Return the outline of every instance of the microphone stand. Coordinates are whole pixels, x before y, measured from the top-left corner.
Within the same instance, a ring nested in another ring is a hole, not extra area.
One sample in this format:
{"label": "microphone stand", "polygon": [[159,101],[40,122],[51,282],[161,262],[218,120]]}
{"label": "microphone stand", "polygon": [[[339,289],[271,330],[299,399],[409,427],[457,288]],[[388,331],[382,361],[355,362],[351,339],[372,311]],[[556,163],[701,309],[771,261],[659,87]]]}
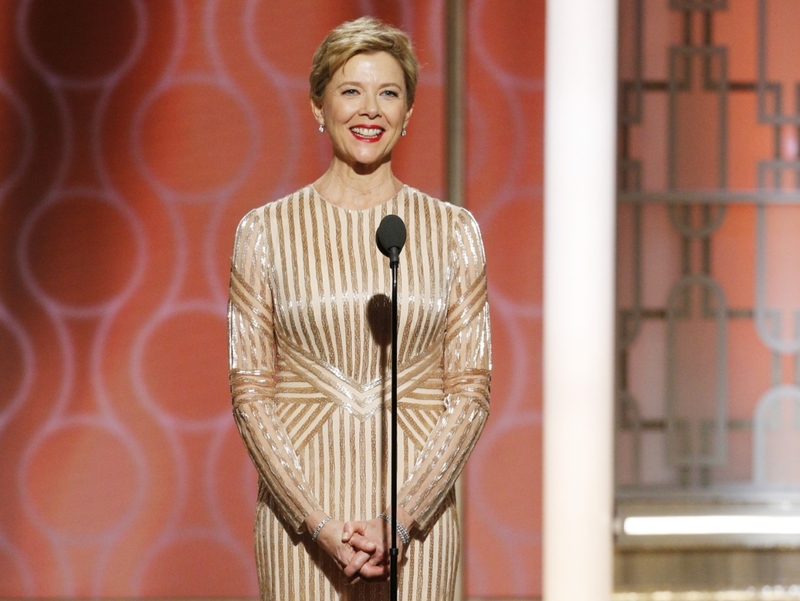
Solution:
{"label": "microphone stand", "polygon": [[398,560],[399,550],[397,544],[397,470],[398,466],[397,453],[397,333],[398,326],[397,311],[397,277],[400,249],[393,246],[390,250],[390,264],[392,284],[392,304],[391,325],[392,329],[391,354],[391,409],[392,413],[391,426],[391,519],[390,527],[392,534],[392,545],[390,549],[390,601],[396,601],[398,593]]}
{"label": "microphone stand", "polygon": [[399,255],[406,241],[407,231],[405,225],[399,216],[390,214],[383,217],[376,233],[376,243],[382,254],[389,258],[392,284],[392,312],[391,319],[392,337],[391,368],[392,372],[391,383],[391,506],[390,524],[392,535],[392,545],[389,551],[390,555],[390,601],[396,601],[398,593],[398,566],[399,550],[397,544],[398,531],[397,512],[397,454],[398,450],[397,437],[397,333],[398,327],[397,304],[397,275],[399,263]]}

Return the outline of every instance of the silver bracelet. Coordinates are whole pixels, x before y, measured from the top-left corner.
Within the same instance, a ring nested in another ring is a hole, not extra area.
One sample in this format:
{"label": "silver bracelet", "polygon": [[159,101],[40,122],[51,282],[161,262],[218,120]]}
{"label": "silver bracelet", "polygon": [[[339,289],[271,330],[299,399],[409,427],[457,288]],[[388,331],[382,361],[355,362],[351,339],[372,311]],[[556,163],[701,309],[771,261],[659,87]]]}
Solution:
{"label": "silver bracelet", "polygon": [[[396,521],[395,524],[397,532],[404,546],[408,546],[410,542],[410,535],[407,529],[398,521]],[[379,517],[391,525],[392,519],[389,515],[384,514],[380,514]]]}
{"label": "silver bracelet", "polygon": [[311,540],[314,542],[316,541],[322,529],[326,523],[332,519],[330,516],[326,516],[326,517],[322,519],[311,536]]}

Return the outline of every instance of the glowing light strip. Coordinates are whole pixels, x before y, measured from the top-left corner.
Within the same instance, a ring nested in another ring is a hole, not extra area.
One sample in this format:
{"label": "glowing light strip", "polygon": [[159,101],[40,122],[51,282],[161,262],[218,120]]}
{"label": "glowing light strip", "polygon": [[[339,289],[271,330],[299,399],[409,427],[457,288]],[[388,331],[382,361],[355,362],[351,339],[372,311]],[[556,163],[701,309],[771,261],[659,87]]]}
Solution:
{"label": "glowing light strip", "polygon": [[649,593],[627,592],[617,592],[612,595],[612,601],[795,601],[800,600],[800,592],[795,584],[788,588],[778,587],[765,587],[761,590],[701,591],[684,591],[680,592],[660,591]]}
{"label": "glowing light strip", "polygon": [[750,515],[688,515],[686,516],[633,516],[625,518],[623,524],[623,533],[630,536],[709,535],[744,535],[748,534],[781,535],[800,535],[800,516]]}

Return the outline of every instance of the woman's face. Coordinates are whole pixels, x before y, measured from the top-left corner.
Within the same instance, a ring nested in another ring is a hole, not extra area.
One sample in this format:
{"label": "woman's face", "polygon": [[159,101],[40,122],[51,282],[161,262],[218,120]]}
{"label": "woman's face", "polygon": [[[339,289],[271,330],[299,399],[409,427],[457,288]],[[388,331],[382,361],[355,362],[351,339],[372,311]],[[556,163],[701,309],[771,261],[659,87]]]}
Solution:
{"label": "woman's face", "polygon": [[318,122],[325,126],[333,145],[334,157],[355,168],[361,165],[372,166],[388,161],[392,151],[411,115],[412,109],[406,107],[406,89],[403,71],[397,60],[386,52],[354,55],[335,73],[325,89],[322,106],[318,108],[312,100],[312,109]]}

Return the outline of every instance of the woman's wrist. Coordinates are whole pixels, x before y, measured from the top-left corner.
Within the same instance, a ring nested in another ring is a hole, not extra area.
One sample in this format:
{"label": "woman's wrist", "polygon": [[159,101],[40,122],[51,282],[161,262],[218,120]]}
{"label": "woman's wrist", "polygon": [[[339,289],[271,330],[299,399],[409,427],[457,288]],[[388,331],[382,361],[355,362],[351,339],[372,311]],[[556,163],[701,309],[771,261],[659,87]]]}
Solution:
{"label": "woman's wrist", "polygon": [[[398,537],[402,543],[405,548],[410,542],[410,533],[402,523],[398,519],[395,523],[395,527]],[[392,521],[392,517],[387,514],[380,514],[378,517],[382,519],[391,525]]]}
{"label": "woman's wrist", "polygon": [[[398,506],[396,512],[396,518],[398,523],[403,525],[403,526],[410,534],[416,526],[416,522],[412,516],[403,508]],[[392,507],[387,507],[382,513],[385,515],[391,516]]]}
{"label": "woman's wrist", "polygon": [[317,539],[324,526],[332,519],[330,516],[326,516],[321,519],[315,529],[311,534],[311,538],[312,542],[316,542]]}
{"label": "woman's wrist", "polygon": [[321,523],[325,518],[329,518],[328,514],[321,510],[311,512],[304,520],[304,524],[309,534],[313,535]]}

